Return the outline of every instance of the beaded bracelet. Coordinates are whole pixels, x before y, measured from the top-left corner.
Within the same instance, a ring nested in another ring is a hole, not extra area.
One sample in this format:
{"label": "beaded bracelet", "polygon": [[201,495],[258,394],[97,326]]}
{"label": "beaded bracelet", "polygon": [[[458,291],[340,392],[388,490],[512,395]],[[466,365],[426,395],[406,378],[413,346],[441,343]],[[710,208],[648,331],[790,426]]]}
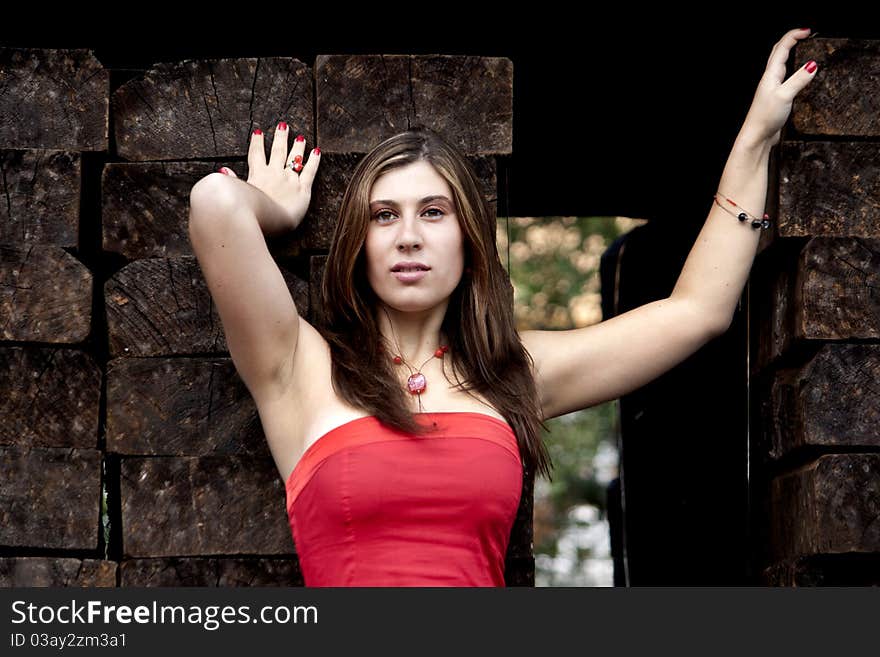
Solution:
{"label": "beaded bracelet", "polygon": [[770,227],[771,223],[766,212],[763,216],[763,219],[759,219],[749,214],[733,201],[725,196],[721,195],[728,202],[735,207],[739,208],[741,211],[738,215],[725,208],[718,200],[719,193],[713,197],[715,203],[724,210],[733,216],[737,217],[741,223],[751,218],[751,225],[753,229],[765,229]]}

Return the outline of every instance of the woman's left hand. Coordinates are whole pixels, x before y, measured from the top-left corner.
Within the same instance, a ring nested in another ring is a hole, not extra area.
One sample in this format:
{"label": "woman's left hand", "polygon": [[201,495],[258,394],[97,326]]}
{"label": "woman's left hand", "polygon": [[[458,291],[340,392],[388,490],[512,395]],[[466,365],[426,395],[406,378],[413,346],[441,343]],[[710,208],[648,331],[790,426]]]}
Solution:
{"label": "woman's left hand", "polygon": [[741,134],[755,143],[764,143],[772,147],[780,141],[782,127],[788,119],[794,99],[800,91],[808,85],[815,75],[817,67],[811,72],[802,66],[783,82],[786,72],[786,65],[790,51],[798,41],[809,37],[810,29],[789,30],[774,46],[769,57],[768,62],[741,130]]}

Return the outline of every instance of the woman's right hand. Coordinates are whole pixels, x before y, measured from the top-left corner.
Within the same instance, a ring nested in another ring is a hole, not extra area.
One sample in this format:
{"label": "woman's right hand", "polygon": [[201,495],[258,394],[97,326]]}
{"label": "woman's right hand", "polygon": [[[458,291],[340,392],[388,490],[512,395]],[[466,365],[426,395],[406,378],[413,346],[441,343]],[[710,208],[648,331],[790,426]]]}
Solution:
{"label": "woman's right hand", "polygon": [[[306,163],[302,163],[305,147],[305,139],[295,141],[288,156],[288,127],[280,123],[276,128],[268,164],[266,160],[263,134],[252,133],[248,156],[249,169],[247,182],[265,193],[268,198],[277,204],[279,212],[290,221],[292,228],[296,228],[300,224],[306,213],[311,199],[311,190],[320,158],[320,149],[313,149]],[[229,167],[222,167],[220,171],[232,177],[239,178]],[[292,161],[296,164],[294,170],[289,166]]]}

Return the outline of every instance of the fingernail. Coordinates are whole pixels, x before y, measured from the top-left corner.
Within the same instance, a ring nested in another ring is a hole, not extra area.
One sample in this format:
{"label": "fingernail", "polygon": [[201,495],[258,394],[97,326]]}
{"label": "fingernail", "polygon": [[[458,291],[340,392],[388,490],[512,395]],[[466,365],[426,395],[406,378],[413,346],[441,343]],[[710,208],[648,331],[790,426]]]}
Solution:
{"label": "fingernail", "polygon": [[296,140],[294,141],[300,142],[304,141],[304,136],[301,134],[299,134],[296,138]]}
{"label": "fingernail", "polygon": [[262,131],[259,129],[254,129],[253,134],[258,135],[262,135]]}
{"label": "fingernail", "polygon": [[284,130],[288,127],[287,126],[286,122],[282,122],[284,121],[280,122],[279,121],[278,128],[280,130]]}
{"label": "fingernail", "polygon": [[225,167],[220,167],[217,171],[226,175],[229,175],[229,172],[227,168]]}
{"label": "fingernail", "polygon": [[810,60],[804,67],[807,72],[812,73],[816,70],[817,66],[817,64],[814,60]]}
{"label": "fingernail", "polygon": [[313,149],[313,153],[316,155],[320,155],[321,151],[320,148],[316,147],[317,148]]}

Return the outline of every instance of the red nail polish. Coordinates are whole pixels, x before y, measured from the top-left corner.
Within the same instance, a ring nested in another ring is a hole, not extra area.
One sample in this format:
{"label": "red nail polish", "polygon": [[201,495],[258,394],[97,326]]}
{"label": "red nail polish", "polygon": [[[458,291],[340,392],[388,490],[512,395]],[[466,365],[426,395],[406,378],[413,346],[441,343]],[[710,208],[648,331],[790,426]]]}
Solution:
{"label": "red nail polish", "polygon": [[814,60],[810,60],[805,66],[804,68],[805,68],[807,72],[812,73],[816,70],[817,66],[817,64]]}
{"label": "red nail polish", "polygon": [[301,134],[299,134],[296,138],[296,140],[294,141],[300,142],[304,141],[304,136]]}
{"label": "red nail polish", "polygon": [[262,135],[262,131],[259,129],[254,129],[253,134],[258,135]]}
{"label": "red nail polish", "polygon": [[217,171],[225,175],[229,175],[227,170],[226,167],[220,167]]}
{"label": "red nail polish", "polygon": [[321,151],[320,148],[316,147],[317,148],[313,149],[314,154],[319,155],[320,155]]}
{"label": "red nail polish", "polygon": [[279,121],[278,128],[280,130],[284,130],[288,127],[287,126],[286,122],[282,122],[284,121],[280,122]]}

